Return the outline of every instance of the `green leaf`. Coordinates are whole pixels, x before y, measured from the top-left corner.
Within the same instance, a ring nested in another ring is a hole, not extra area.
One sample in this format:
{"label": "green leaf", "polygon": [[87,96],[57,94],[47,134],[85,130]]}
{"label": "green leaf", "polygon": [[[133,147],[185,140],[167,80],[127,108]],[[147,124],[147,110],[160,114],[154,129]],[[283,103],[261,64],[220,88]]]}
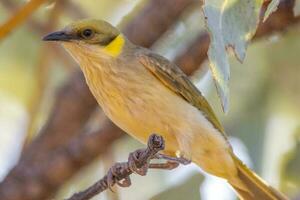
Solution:
{"label": "green leaf", "polygon": [[280,0],[272,0],[269,4],[265,13],[263,21],[264,23],[266,20],[270,15],[271,14],[276,11],[280,2]]}
{"label": "green leaf", "polygon": [[286,193],[292,196],[297,195],[298,195],[300,186],[300,176],[299,172],[300,166],[300,127],[298,127],[294,133],[295,139],[294,138],[295,144],[294,148],[289,151],[282,157],[281,176],[281,189]]}
{"label": "green leaf", "polygon": [[217,90],[222,106],[224,112],[227,112],[229,99],[229,90],[228,85],[230,74],[230,67],[226,50],[232,49],[237,59],[241,62],[244,60],[248,42],[253,36],[256,30],[259,20],[259,12],[263,2],[263,0],[250,1],[230,0],[222,1],[224,0],[212,0],[205,2],[203,9],[206,19],[207,28],[210,34],[211,42],[208,53],[208,57],[210,62],[210,66]]}
{"label": "green leaf", "polygon": [[300,14],[300,0],[295,0],[293,11],[295,17],[299,16]]}

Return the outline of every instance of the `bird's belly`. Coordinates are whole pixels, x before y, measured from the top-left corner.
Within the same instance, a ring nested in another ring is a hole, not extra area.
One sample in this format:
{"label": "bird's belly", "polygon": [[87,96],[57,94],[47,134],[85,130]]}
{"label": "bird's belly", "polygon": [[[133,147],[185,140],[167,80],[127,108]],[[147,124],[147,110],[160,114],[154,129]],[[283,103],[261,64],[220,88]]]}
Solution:
{"label": "bird's belly", "polygon": [[107,105],[105,110],[105,112],[113,122],[126,132],[141,142],[146,144],[148,139],[151,134],[155,133],[163,136],[166,144],[166,151],[168,154],[175,155],[179,145],[175,136],[174,131],[180,119],[175,116],[178,111],[172,104],[167,105],[162,99],[157,98],[153,96],[148,98],[147,97],[142,97],[135,95],[128,98],[124,98],[120,104],[120,102],[115,104],[116,105],[118,104],[118,108],[116,110],[116,106]]}
{"label": "bird's belly", "polygon": [[192,159],[195,155],[192,154],[198,153],[197,156],[204,155],[215,150],[217,146],[227,146],[226,142],[222,136],[202,114],[199,110],[171,91],[164,87],[160,88],[155,87],[155,91],[148,91],[147,94],[130,95],[125,98],[123,93],[122,100],[116,100],[114,107],[111,99],[109,105],[104,106],[106,114],[121,128],[126,132],[143,143],[145,144],[150,134],[155,133],[162,135],[166,142],[166,153],[173,155],[180,153],[187,157]]}
{"label": "bird's belly", "polygon": [[193,106],[160,83],[152,81],[150,84],[154,84],[151,87],[146,84],[136,84],[130,87],[129,83],[125,84],[120,84],[120,86],[124,85],[124,88],[119,89],[106,87],[95,87],[92,91],[98,102],[108,117],[118,126],[126,132],[141,142],[145,144],[152,133],[156,133],[162,135],[165,141],[165,149],[164,153],[174,156],[179,154],[194,161],[206,171],[219,176],[225,177],[228,171],[232,171],[233,166],[229,151],[229,146],[227,142],[220,132],[214,128],[212,124],[205,117],[200,110]]}

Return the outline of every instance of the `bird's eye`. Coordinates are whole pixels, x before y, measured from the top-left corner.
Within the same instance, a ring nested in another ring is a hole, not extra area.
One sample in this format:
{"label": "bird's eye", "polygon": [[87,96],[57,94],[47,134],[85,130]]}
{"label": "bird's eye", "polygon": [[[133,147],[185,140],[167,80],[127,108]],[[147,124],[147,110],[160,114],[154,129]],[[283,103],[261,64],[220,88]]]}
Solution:
{"label": "bird's eye", "polygon": [[93,37],[94,33],[94,31],[90,29],[87,29],[83,30],[81,34],[83,38],[88,39],[92,37]]}

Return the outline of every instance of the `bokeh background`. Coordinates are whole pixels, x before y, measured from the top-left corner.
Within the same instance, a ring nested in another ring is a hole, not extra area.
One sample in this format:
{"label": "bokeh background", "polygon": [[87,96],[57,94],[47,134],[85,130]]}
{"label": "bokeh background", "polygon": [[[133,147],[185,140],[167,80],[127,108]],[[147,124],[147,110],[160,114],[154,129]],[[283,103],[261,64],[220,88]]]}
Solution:
{"label": "bokeh background", "polygon": [[[6,35],[1,35],[1,25],[16,14],[22,7],[30,2],[21,0],[0,0],[0,182],[0,198],[15,200],[20,199],[63,199],[87,187],[102,177],[112,164],[117,161],[126,161],[129,153],[143,146],[114,127],[105,117],[88,91],[77,65],[63,50],[58,44],[48,44],[41,41],[41,37],[47,33],[58,29],[72,21],[86,17],[104,19],[121,28],[130,39],[159,53],[175,61],[194,81],[211,103],[224,125],[236,154],[274,187],[278,188],[293,199],[300,199],[300,43],[298,17],[293,15],[294,0],[282,0],[278,9],[266,22],[259,25],[258,33],[250,44],[243,65],[231,58],[230,101],[230,111],[226,115],[222,112],[206,59],[206,53],[209,42],[200,1],[186,0],[120,0],[108,1],[87,0],[35,1],[38,8],[29,10],[30,16],[23,15],[16,26]],[[133,175],[131,188],[114,188],[114,193],[109,191],[92,198],[102,200],[142,200],[146,199],[167,200],[195,199],[210,200],[231,200],[236,198],[229,186],[222,180],[205,174],[196,166],[192,164],[170,171],[152,170],[144,177]]]}

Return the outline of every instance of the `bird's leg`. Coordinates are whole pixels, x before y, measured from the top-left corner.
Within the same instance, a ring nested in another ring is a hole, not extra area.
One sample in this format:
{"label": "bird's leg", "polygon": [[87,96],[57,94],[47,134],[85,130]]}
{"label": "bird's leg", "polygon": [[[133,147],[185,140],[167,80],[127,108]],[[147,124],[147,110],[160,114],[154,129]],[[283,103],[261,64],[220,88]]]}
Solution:
{"label": "bird's leg", "polygon": [[138,160],[140,155],[143,151],[142,149],[140,150],[138,150],[129,154],[128,161],[129,167],[132,171],[133,172],[138,174],[142,176],[145,176],[147,173],[149,167],[149,163],[148,163],[144,165],[140,168],[137,167],[136,164]]}
{"label": "bird's leg", "polygon": [[131,185],[131,181],[129,176],[121,180],[118,179],[119,176],[117,175],[120,173],[122,173],[122,171],[127,169],[127,163],[117,163],[109,169],[107,176],[107,183],[108,187],[112,192],[112,186],[115,184],[119,185],[121,187],[129,187]]}
{"label": "bird's leg", "polygon": [[156,169],[160,169],[171,170],[177,168],[179,165],[180,164],[186,165],[190,163],[191,161],[183,157],[178,157],[180,158],[169,156],[168,156],[164,154],[157,153],[153,158],[156,159],[160,159],[167,160],[167,162],[163,163],[150,163],[148,167],[149,168]]}
{"label": "bird's leg", "polygon": [[149,164],[151,160],[157,152],[164,149],[164,141],[162,137],[153,133],[149,138],[148,142],[147,149],[139,149],[129,154],[128,162],[117,163],[109,169],[106,177],[107,187],[111,190],[112,185],[116,184],[122,187],[127,187],[131,185],[131,181],[129,175],[132,173],[136,173],[142,176],[146,175],[147,171],[149,167],[154,168],[163,167],[164,169],[170,169],[170,166],[166,168],[164,164]]}
{"label": "bird's leg", "polygon": [[[147,173],[149,168],[154,169],[160,169],[171,170],[179,166],[179,164],[182,164],[183,162],[183,157],[182,159],[178,158],[170,157],[171,159],[165,157],[159,156],[163,154],[156,154],[158,155],[154,156],[154,159],[163,159],[168,161],[165,163],[148,163],[144,165],[140,168],[137,167],[135,163],[136,163],[136,160],[138,160],[140,153],[144,150],[137,150],[129,155],[128,161],[130,169],[134,172],[142,176],[145,176]],[[188,160],[184,160],[184,163],[188,162],[186,161]]]}
{"label": "bird's leg", "polygon": [[149,164],[149,168],[154,169],[160,169],[171,170],[176,168],[180,165],[178,164],[180,163],[172,161],[168,161],[165,163],[151,163]]}
{"label": "bird's leg", "polygon": [[182,156],[178,157],[174,157],[166,155],[159,153],[157,153],[155,157],[157,159],[164,159],[170,161],[176,162],[180,164],[187,165],[191,163],[191,160],[189,159],[187,159]]}

